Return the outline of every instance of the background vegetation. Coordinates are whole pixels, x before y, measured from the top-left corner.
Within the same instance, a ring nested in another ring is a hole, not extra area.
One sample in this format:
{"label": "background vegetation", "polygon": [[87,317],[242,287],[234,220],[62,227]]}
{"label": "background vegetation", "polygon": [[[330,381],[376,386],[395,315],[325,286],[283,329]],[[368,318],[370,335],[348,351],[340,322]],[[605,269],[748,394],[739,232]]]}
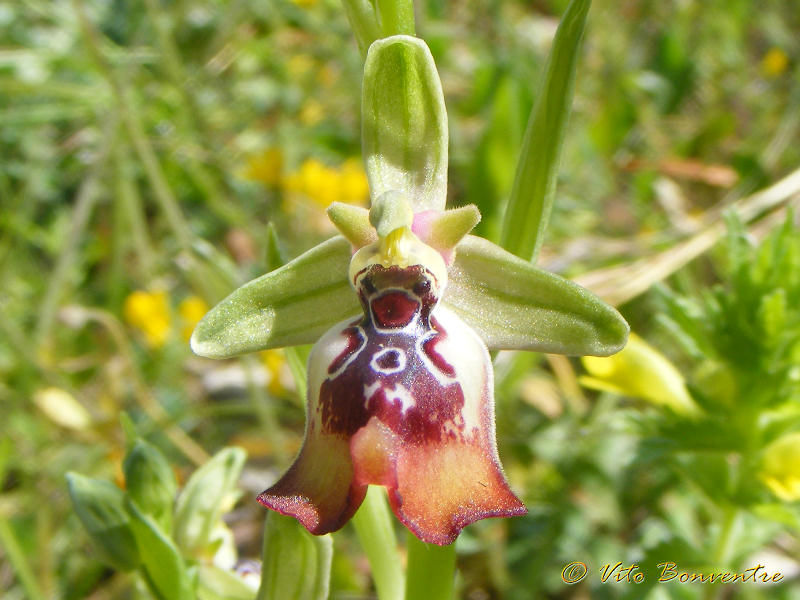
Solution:
{"label": "background vegetation", "polygon": [[[108,568],[73,510],[64,476],[70,470],[125,485],[123,458],[128,448],[119,413],[127,411],[137,432],[166,455],[180,485],[222,446],[241,446],[247,453],[238,499],[225,517],[238,557],[259,557],[264,512],[252,499],[285,469],[303,437],[303,403],[291,370],[301,353],[273,352],[219,363],[193,357],[185,340],[204,311],[240,284],[333,233],[323,210],[333,200],[366,204],[367,190],[359,154],[359,101],[361,58],[337,0],[74,0],[0,2],[0,458],[0,590],[4,598],[147,598],[137,580]],[[800,198],[800,14],[790,2],[737,0],[596,2],[591,9],[566,140],[554,213],[539,264],[583,281],[614,302],[650,346],[610,364],[505,352],[496,357],[498,442],[507,475],[531,511],[527,517],[471,525],[458,541],[459,589],[463,598],[799,598],[800,577],[800,235],[783,208]],[[442,77],[451,128],[450,203],[477,203],[484,216],[479,233],[496,239],[527,117],[564,1],[449,2],[417,2],[418,32],[430,45]],[[658,563],[669,559],[690,572],[765,566],[785,576],[777,586],[655,584]],[[350,525],[335,535],[332,598],[372,597],[368,568]],[[601,582],[599,567],[637,562],[647,577],[645,584]],[[585,561],[591,572],[579,586],[564,585],[560,570],[571,561]],[[705,252],[722,233],[721,214],[730,208],[727,240]],[[783,186],[767,198],[751,194],[780,180]]]}

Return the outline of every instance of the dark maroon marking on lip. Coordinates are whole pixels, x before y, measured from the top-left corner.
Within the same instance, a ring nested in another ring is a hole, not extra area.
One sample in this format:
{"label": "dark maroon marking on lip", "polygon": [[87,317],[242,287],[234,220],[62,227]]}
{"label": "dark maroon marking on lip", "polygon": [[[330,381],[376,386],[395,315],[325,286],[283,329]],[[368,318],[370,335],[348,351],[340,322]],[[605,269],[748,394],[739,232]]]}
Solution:
{"label": "dark maroon marking on lip", "polygon": [[445,339],[445,334],[440,334],[425,341],[422,345],[422,349],[425,354],[430,360],[436,368],[448,377],[455,377],[456,373],[454,367],[444,359],[439,352],[436,351],[436,346]]}
{"label": "dark maroon marking on lip", "polygon": [[[320,388],[317,407],[323,432],[352,436],[372,418],[376,417],[398,435],[406,443],[418,444],[452,438],[461,438],[466,442],[468,437],[462,413],[465,397],[460,382],[443,383],[437,369],[449,375],[454,373],[454,369],[435,349],[438,338],[444,338],[448,333],[438,324],[435,330],[426,322],[418,321],[412,333],[376,328],[369,318],[362,320],[364,343],[339,373],[324,380]],[[416,341],[421,337],[430,338],[427,352]],[[402,369],[395,370],[401,363],[400,351],[405,354],[406,359]],[[379,352],[384,352],[375,365],[372,360]],[[435,420],[429,417],[436,413]],[[383,372],[375,366],[390,372]]]}
{"label": "dark maroon marking on lip", "polygon": [[341,368],[345,363],[364,343],[363,335],[357,327],[351,326],[341,332],[347,337],[347,345],[343,351],[334,359],[328,368],[328,374],[332,374]]}
{"label": "dark maroon marking on lip", "polygon": [[400,291],[391,291],[369,301],[377,326],[384,328],[401,328],[407,326],[412,320],[414,316],[420,308],[420,302],[416,299],[404,292]]}
{"label": "dark maroon marking on lip", "polygon": [[397,369],[400,365],[400,352],[397,350],[390,350],[385,352],[377,359],[376,364],[380,369],[384,370]]}

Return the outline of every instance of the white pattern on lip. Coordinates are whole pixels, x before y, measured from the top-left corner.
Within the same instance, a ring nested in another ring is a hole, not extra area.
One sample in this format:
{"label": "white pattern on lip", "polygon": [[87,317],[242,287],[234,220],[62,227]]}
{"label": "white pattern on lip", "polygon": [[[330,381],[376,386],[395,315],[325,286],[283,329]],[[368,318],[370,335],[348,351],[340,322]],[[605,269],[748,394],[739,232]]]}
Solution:
{"label": "white pattern on lip", "polygon": [[[374,354],[370,362],[370,368],[377,374],[387,375],[400,372],[406,368],[407,358],[404,350],[396,347],[388,347]],[[395,357],[394,366],[386,367],[381,367],[380,362],[383,357],[387,357],[393,354]]]}

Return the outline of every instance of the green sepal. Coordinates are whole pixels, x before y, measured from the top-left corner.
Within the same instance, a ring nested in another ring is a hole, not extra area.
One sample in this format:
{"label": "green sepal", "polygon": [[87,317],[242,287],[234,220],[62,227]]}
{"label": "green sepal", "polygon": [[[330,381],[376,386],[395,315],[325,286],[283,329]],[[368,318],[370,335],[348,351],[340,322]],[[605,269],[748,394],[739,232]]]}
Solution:
{"label": "green sepal", "polygon": [[285,265],[240,287],[209,311],[196,327],[191,339],[191,347],[196,354],[211,358],[225,358],[270,348],[313,343],[334,324],[361,312],[357,299],[347,280],[347,276],[351,254],[351,244],[343,237],[337,236],[316,246]]}
{"label": "green sepal", "polygon": [[429,209],[444,210],[447,192],[448,145],[447,117],[441,85],[433,58],[426,44],[420,39],[404,35],[398,35],[374,41],[370,47],[366,58],[362,94],[362,142],[372,202],[388,191],[396,190],[408,198],[415,213]]}
{"label": "green sepal", "polygon": [[124,458],[123,465],[127,492],[142,511],[153,518],[167,535],[171,532],[173,507],[177,491],[177,481],[168,461],[156,447],[139,438]]}
{"label": "green sepal", "polygon": [[328,217],[344,237],[356,248],[360,248],[378,240],[376,232],[370,221],[369,210],[365,208],[340,202],[333,202],[327,209]]}
{"label": "green sepal", "polygon": [[205,556],[213,553],[215,549],[210,547],[214,530],[221,518],[223,511],[232,507],[231,498],[237,494],[236,485],[247,455],[241,448],[229,447],[221,450],[194,472],[187,482],[176,502],[174,526],[174,538],[183,551],[191,556]]}
{"label": "green sepal", "polygon": [[623,317],[612,307],[588,290],[559,276],[536,267],[482,238],[469,235],[457,247],[455,260],[449,271],[449,279],[443,301],[480,335],[490,349],[514,349],[573,355],[607,356],[620,350],[628,339],[629,327]]}
{"label": "green sepal", "polygon": [[130,523],[142,558],[142,570],[149,587],[159,600],[191,600],[195,598],[194,586],[188,573],[185,563],[173,541],[160,529],[156,522],[143,512],[131,498],[127,498],[126,507],[131,519]]}
{"label": "green sepal", "polygon": [[141,561],[125,504],[125,493],[110,482],[92,479],[76,473],[71,472],[66,475],[70,495],[75,512],[104,560],[119,570],[128,571],[138,567]]}
{"label": "green sepal", "polygon": [[331,535],[314,536],[309,533],[293,518],[270,512],[265,524],[262,560],[262,575],[257,600],[326,600],[328,596],[330,573],[333,551],[333,543]]}

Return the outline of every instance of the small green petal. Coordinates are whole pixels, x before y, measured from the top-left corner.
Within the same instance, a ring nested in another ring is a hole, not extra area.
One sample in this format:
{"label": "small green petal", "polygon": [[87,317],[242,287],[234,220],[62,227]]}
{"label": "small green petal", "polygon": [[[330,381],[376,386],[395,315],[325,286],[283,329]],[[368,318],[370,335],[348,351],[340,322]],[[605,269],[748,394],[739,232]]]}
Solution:
{"label": "small green petal", "polygon": [[443,301],[482,337],[490,349],[518,349],[572,355],[606,356],[619,351],[627,340],[629,328],[622,316],[612,307],[588,290],[524,261],[486,240],[469,235],[457,247],[455,261],[449,271],[449,281]]}
{"label": "small green petal", "polygon": [[377,236],[374,228],[370,222],[369,211],[365,208],[339,202],[333,202],[327,209],[328,216],[331,221],[345,238],[356,248],[360,248],[373,242],[377,241]]}
{"label": "small green petal", "polygon": [[481,219],[481,213],[475,205],[472,204],[445,211],[433,221],[426,243],[441,251],[452,249],[473,229]]}
{"label": "small green petal", "polygon": [[358,301],[347,280],[347,276],[351,254],[351,245],[344,237],[337,236],[316,246],[287,264],[240,287],[212,309],[199,323],[191,338],[191,347],[196,354],[212,358],[224,358],[270,348],[312,343],[337,322],[360,313]]}
{"label": "small green petal", "polygon": [[362,139],[372,202],[387,191],[396,190],[407,196],[415,213],[429,209],[444,210],[447,192],[448,138],[447,119],[441,85],[433,58],[426,44],[420,39],[403,35],[399,35],[377,40],[371,45],[365,63],[362,98]]}

